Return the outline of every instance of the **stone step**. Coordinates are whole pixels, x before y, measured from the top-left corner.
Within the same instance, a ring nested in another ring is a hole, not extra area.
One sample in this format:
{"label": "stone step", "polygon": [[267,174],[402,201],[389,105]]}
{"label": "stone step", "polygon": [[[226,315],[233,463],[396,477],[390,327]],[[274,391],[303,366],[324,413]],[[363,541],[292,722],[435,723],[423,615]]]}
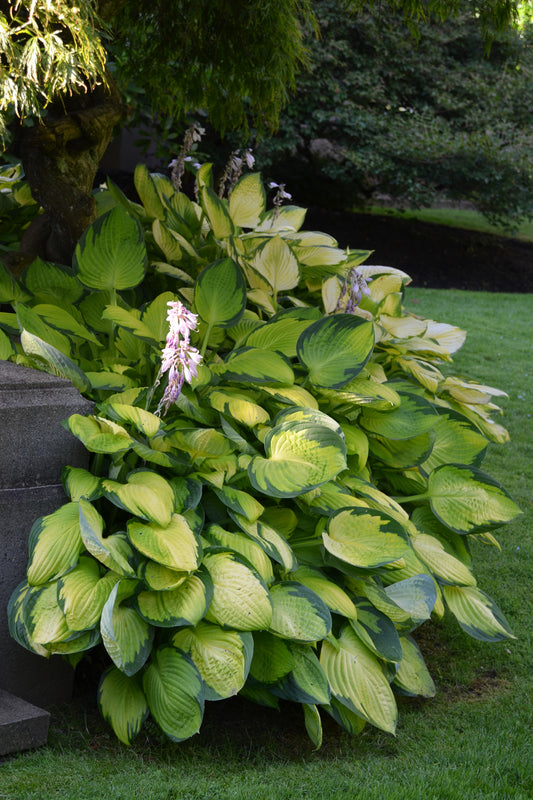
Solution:
{"label": "stone step", "polygon": [[45,745],[47,741],[50,718],[50,713],[27,702],[4,690],[0,690],[0,756],[35,748]]}

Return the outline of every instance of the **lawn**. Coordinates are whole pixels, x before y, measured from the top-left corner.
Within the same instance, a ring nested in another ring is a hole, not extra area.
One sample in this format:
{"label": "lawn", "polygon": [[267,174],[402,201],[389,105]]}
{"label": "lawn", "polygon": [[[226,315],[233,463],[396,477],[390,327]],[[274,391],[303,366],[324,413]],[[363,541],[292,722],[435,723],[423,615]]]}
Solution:
{"label": "lawn", "polygon": [[318,753],[306,738],[299,708],[286,705],[280,714],[235,702],[212,704],[200,735],[179,746],[164,741],[149,724],[131,749],[117,743],[91,707],[80,705],[53,709],[49,746],[5,761],[0,767],[0,797],[12,800],[159,800],[283,800],[304,798],[341,800],[530,800],[533,795],[533,730],[531,714],[533,646],[533,595],[531,591],[533,555],[533,514],[531,494],[533,470],[532,401],[533,391],[533,295],[503,294],[408,288],[405,304],[410,312],[459,325],[468,331],[467,343],[456,357],[454,371],[507,391],[510,397],[502,401],[512,442],[504,447],[493,446],[485,461],[486,471],[504,484],[525,513],[498,534],[501,549],[473,542],[475,570],[481,588],[493,597],[507,617],[518,638],[497,644],[487,644],[469,639],[452,620],[423,626],[418,638],[437,686],[437,697],[430,701],[404,700],[400,706],[400,724],[395,738],[368,727],[359,738],[351,739],[325,720],[325,743]]}

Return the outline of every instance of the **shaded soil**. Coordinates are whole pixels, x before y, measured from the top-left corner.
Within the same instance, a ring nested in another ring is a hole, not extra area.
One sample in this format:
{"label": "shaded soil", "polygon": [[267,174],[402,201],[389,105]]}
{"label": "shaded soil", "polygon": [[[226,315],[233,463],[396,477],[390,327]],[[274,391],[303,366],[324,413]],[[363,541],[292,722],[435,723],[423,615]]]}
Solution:
{"label": "shaded soil", "polygon": [[533,245],[514,239],[411,220],[310,208],[304,224],[305,229],[325,231],[335,237],[341,247],[349,246],[354,249],[368,249],[374,251],[367,263],[396,267],[408,273],[417,287],[446,288],[501,292],[533,293]]}

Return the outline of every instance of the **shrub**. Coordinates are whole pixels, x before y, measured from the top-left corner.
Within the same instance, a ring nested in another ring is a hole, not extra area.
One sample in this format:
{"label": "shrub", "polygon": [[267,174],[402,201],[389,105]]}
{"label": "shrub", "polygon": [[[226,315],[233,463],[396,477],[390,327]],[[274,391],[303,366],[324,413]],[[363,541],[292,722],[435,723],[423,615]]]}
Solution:
{"label": "shrub", "polygon": [[205,703],[240,694],[263,705],[276,706],[280,698],[302,704],[308,733],[318,747],[321,741],[320,708],[350,732],[358,732],[367,722],[393,734],[397,715],[394,694],[432,696],[435,688],[412,633],[420,624],[449,610],[468,634],[488,642],[513,636],[498,606],[477,587],[468,546],[472,537],[494,544],[491,530],[511,520],[519,511],[502,487],[479,469],[489,441],[505,442],[507,431],[491,419],[497,390],[439,371],[464,341],[464,331],[407,313],[401,303],[409,276],[393,268],[365,265],[368,251],[340,250],[328,234],[301,230],[306,210],[281,204],[282,188],[268,211],[260,175],[250,173],[238,181],[227,200],[213,191],[210,164],[198,171],[199,202],[192,202],[165,178],[138,167],[135,178],[142,205],[133,204],[112,184],[98,196],[102,214],[77,245],[72,270],[36,260],[17,282],[5,269],[0,275],[0,301],[14,306],[1,316],[0,356],[66,376],[97,403],[93,416],[73,415],[65,424],[94,456],[91,470],[65,467],[63,481],[69,502],[33,524],[27,578],[13,593],[9,606],[10,632],[20,644],[44,656],[61,653],[75,664],[85,651],[102,642],[111,662],[99,686],[99,707],[121,741],[131,743],[149,713],[171,739],[182,741],[199,730]]}

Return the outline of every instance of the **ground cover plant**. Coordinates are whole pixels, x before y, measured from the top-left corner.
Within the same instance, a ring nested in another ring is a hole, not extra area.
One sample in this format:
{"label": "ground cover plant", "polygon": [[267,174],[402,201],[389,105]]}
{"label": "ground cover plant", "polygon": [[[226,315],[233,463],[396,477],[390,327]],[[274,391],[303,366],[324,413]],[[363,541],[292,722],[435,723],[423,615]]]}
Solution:
{"label": "ground cover plant", "polygon": [[478,586],[471,565],[470,541],[495,544],[491,530],[515,518],[519,509],[499,483],[479,469],[489,441],[504,443],[508,433],[492,419],[499,390],[440,370],[465,340],[463,330],[407,312],[402,300],[408,275],[394,268],[366,266],[367,251],[341,251],[329,235],[301,230],[305,210],[281,204],[286,192],[279,186],[270,211],[259,175],[247,175],[230,188],[229,199],[214,193],[209,164],[198,172],[198,204],[191,201],[168,180],[138,167],[135,183],[143,205],[133,204],[112,185],[99,198],[102,214],[77,244],[72,270],[42,262],[32,264],[18,281],[2,272],[2,302],[13,302],[13,311],[2,314],[1,356],[61,373],[97,402],[94,416],[72,416],[66,425],[94,455],[92,471],[66,468],[63,481],[70,501],[32,527],[27,578],[14,593],[9,608],[11,631],[19,643],[43,655],[62,654],[74,661],[101,641],[112,663],[100,681],[99,706],[120,740],[131,743],[149,713],[169,738],[179,742],[200,730],[205,703],[239,694],[273,708],[281,699],[301,703],[308,733],[317,747],[322,742],[321,709],[353,734],[369,723],[393,734],[398,714],[394,694],[432,696],[435,688],[412,632],[429,617],[441,618],[447,607],[467,633],[485,642],[513,637],[502,612]]}

